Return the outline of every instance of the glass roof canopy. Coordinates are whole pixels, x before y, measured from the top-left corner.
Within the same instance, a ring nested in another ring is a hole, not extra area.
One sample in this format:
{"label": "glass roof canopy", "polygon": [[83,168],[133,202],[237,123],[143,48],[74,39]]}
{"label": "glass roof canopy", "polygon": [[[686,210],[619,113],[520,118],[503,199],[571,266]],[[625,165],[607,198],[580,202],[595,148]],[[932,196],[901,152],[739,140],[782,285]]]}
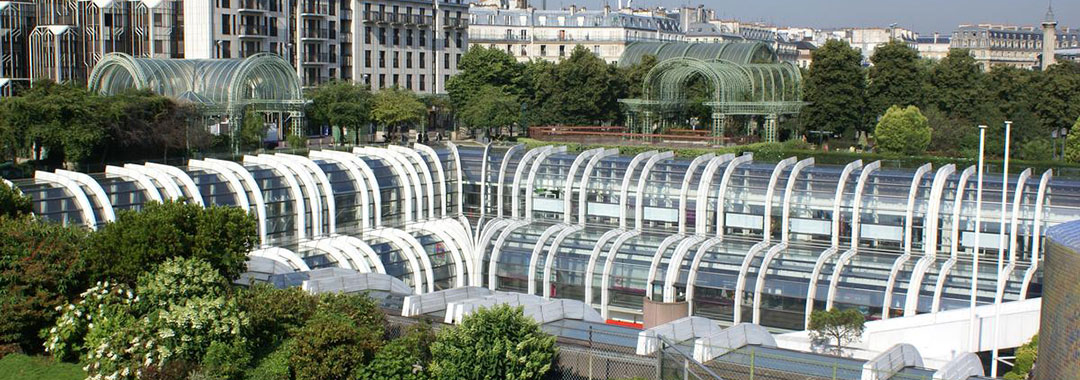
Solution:
{"label": "glass roof canopy", "polygon": [[124,53],[108,53],[100,60],[91,72],[88,82],[89,89],[106,95],[115,94],[131,88],[148,89],[163,96],[185,100],[198,104],[211,111],[235,113],[249,105],[255,105],[261,110],[299,111],[304,103],[299,79],[290,65],[279,56],[263,53],[255,54],[243,59],[182,59],[136,58]]}
{"label": "glass roof canopy", "polygon": [[[606,318],[639,321],[643,300],[686,301],[692,313],[728,323],[753,322],[780,329],[802,329],[811,310],[832,307],[856,307],[871,318],[886,318],[966,307],[971,289],[972,255],[979,251],[978,302],[1018,300],[1039,295],[1042,236],[1049,226],[1080,218],[1080,183],[1026,170],[1009,178],[1006,207],[1001,206],[1001,177],[984,177],[980,247],[974,247],[976,176],[973,168],[923,166],[914,170],[881,168],[880,162],[825,165],[790,157],[777,163],[754,161],[751,156],[709,155],[684,160],[656,150],[629,157],[598,149],[574,154],[552,146],[527,150],[520,146],[447,146],[359,148],[352,152],[314,151],[307,157],[278,154],[245,157],[242,162],[191,160],[185,168],[151,164],[108,167],[105,173],[43,172],[15,184],[34,199],[35,213],[48,219],[95,228],[124,210],[137,210],[150,200],[183,199],[198,204],[242,207],[257,217],[263,250],[285,267],[301,271],[328,266],[394,275],[418,294],[468,285],[587,302]],[[1002,259],[1004,293],[996,294],[999,246]],[[1006,231],[1005,246],[1000,245],[998,231]]]}

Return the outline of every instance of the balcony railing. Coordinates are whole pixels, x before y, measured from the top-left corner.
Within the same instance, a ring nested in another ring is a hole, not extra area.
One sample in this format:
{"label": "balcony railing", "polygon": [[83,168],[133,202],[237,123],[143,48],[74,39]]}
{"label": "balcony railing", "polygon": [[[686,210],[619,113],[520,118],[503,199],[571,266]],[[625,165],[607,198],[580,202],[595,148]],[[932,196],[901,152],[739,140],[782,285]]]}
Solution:
{"label": "balcony railing", "polygon": [[374,11],[363,11],[362,14],[363,20],[366,22],[382,22],[384,21],[382,12]]}
{"label": "balcony railing", "polygon": [[508,35],[504,33],[469,33],[469,40],[494,41],[529,41],[529,36],[522,36],[518,34],[514,34]]}
{"label": "balcony railing", "polygon": [[241,0],[238,5],[238,10],[241,12],[264,12],[268,11],[268,5],[265,1],[251,0]]}
{"label": "balcony railing", "polygon": [[324,64],[330,62],[330,57],[328,53],[304,53],[304,63]]}
{"label": "balcony railing", "polygon": [[305,14],[324,15],[332,15],[331,10],[328,4],[320,3],[315,3],[313,4],[310,3],[301,5],[301,13]]}
{"label": "balcony railing", "polygon": [[333,36],[328,28],[321,28],[313,29],[309,28],[303,30],[302,38],[309,39],[324,39],[333,38]]}
{"label": "balcony railing", "polygon": [[268,27],[264,25],[241,25],[239,33],[239,37],[264,37],[268,36]]}
{"label": "balcony railing", "polygon": [[458,17],[444,17],[443,24],[443,28],[466,28],[468,25],[468,20],[464,18]]}

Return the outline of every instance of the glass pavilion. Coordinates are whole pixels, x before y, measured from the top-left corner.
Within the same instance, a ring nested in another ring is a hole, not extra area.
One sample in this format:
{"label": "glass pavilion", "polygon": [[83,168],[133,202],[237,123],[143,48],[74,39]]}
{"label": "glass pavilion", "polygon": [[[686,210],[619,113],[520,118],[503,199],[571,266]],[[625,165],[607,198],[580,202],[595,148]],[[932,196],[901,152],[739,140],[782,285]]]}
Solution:
{"label": "glass pavilion", "polygon": [[560,147],[418,145],[367,147],[346,151],[312,151],[307,157],[278,154],[246,156],[242,161],[194,160],[181,167],[130,164],[90,175],[66,171],[42,172],[14,184],[34,200],[34,213],[51,220],[97,228],[123,210],[137,210],[149,201],[180,199],[202,205],[224,205],[244,208],[257,218],[262,248],[253,254],[272,259],[295,271],[332,267],[392,275],[418,294],[468,285],[586,302],[608,319],[639,321],[644,298],[665,302],[686,301],[690,312],[728,324],[751,322],[778,329],[803,330],[810,311],[830,307],[856,308],[872,319],[938,312],[967,306],[972,287],[972,255],[979,254],[977,302],[984,304],[1040,296],[1043,237],[1047,227],[1080,218],[1080,182],[1026,170],[1007,179],[1006,206],[1001,205],[1002,176],[986,175],[983,185],[982,220],[977,230],[975,221],[977,178],[974,167],[924,166],[914,169],[891,168],[881,162],[818,165],[811,159],[761,162],[748,155],[706,155],[685,160],[657,150],[631,156],[600,149],[574,153]]}

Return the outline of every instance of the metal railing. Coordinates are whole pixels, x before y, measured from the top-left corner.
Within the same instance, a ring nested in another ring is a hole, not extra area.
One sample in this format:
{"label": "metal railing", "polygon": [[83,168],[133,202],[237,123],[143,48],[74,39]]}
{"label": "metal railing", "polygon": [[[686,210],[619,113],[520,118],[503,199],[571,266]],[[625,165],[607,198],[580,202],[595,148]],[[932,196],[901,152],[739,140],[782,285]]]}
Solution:
{"label": "metal railing", "polygon": [[546,141],[586,144],[602,144],[669,143],[675,145],[683,144],[689,147],[714,146],[722,146],[734,144],[746,144],[756,142],[760,139],[755,136],[739,136],[735,137],[715,136],[706,136],[698,134],[654,134],[628,133],[622,126],[600,127],[558,126],[529,127],[529,137]]}

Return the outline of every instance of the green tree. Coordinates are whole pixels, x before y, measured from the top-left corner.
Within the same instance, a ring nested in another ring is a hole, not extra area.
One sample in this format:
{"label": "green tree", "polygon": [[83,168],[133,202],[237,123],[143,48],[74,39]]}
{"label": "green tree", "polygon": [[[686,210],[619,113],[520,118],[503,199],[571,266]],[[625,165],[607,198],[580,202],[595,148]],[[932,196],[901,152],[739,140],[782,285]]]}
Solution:
{"label": "green tree", "polygon": [[488,309],[481,309],[464,319],[459,326],[441,330],[431,348],[433,361],[432,370],[435,378],[449,380],[484,379],[539,380],[550,370],[556,353],[555,338],[541,331],[538,324],[524,316],[522,308],[501,305]]}
{"label": "green tree", "polygon": [[559,116],[555,115],[550,106],[554,104],[552,99],[558,91],[556,84],[556,67],[555,63],[542,59],[536,58],[525,64],[524,71],[524,77],[521,84],[524,89],[524,93],[521,100],[527,104],[526,117],[530,125],[548,125],[561,122]]}
{"label": "green tree", "polygon": [[274,350],[288,338],[290,331],[303,326],[315,310],[318,304],[318,297],[310,294],[297,287],[278,289],[271,285],[263,283],[256,283],[247,288],[239,290],[236,295],[241,310],[249,316],[250,324],[250,337],[255,356],[260,357],[264,354]]}
{"label": "green tree", "polygon": [[810,103],[803,110],[802,117],[807,128],[829,131],[836,133],[844,133],[850,130],[865,130],[867,125],[865,115],[865,75],[861,63],[862,58],[861,53],[841,40],[831,40],[812,53],[813,60],[805,80],[805,100]]}
{"label": "green tree", "polygon": [[1047,70],[1038,75],[1035,85],[1037,89],[1037,97],[1033,104],[1033,108],[1041,126],[1038,134],[1045,137],[1050,135],[1051,130],[1070,127],[1080,114],[1080,63],[1063,61],[1052,66]]}
{"label": "green tree", "polygon": [[407,127],[424,121],[427,111],[425,106],[413,92],[394,87],[396,88],[384,89],[375,94],[371,115],[372,119],[381,124],[388,127],[388,131],[395,131],[400,134],[407,132]]}
{"label": "green tree", "polygon": [[659,62],[656,56],[650,54],[642,57],[640,62],[627,68],[620,69],[620,73],[627,86],[626,98],[639,98],[643,97],[643,84],[647,75],[656,65]]}
{"label": "green tree", "polygon": [[983,93],[981,86],[984,82],[983,73],[981,67],[975,60],[967,49],[950,49],[949,54],[932,68],[930,74],[930,82],[933,87],[932,104],[949,115],[967,120],[975,119],[981,105],[980,93]]}
{"label": "green tree", "polygon": [[236,279],[246,266],[247,255],[256,245],[258,236],[254,218],[238,208],[216,206],[205,208],[197,205],[170,201],[162,203],[150,202],[140,211],[122,211],[117,214],[116,221],[103,226],[88,239],[84,254],[88,264],[88,270],[96,280],[111,280],[134,284],[136,279],[149,268],[171,257],[195,257],[205,260],[227,279]]}
{"label": "green tree", "polygon": [[861,337],[865,328],[865,318],[858,310],[852,309],[848,309],[842,310],[833,308],[827,311],[819,310],[815,310],[811,315],[809,328],[812,339],[826,342],[835,341],[835,346],[837,351],[841,350],[848,344],[858,341]]}
{"label": "green tree", "polygon": [[4,182],[0,180],[0,217],[18,217],[24,215],[28,215],[32,213],[32,203],[30,198],[22,194],[18,189],[8,185]]}
{"label": "green tree", "polygon": [[883,114],[888,108],[894,105],[907,106],[911,105],[922,106],[924,101],[924,94],[927,88],[927,79],[926,66],[921,62],[917,51],[901,40],[893,40],[888,43],[878,46],[870,59],[873,64],[869,70],[867,90],[869,113],[875,116]]}
{"label": "green tree", "polygon": [[1068,162],[1076,163],[1080,163],[1080,119],[1079,117],[1067,136],[1065,143],[1065,157]]}
{"label": "green tree", "polygon": [[77,84],[56,84],[47,80],[35,81],[34,86],[20,96],[6,99],[2,102],[3,109],[0,114],[3,118],[0,122],[3,126],[0,134],[8,148],[8,154],[19,152],[29,152],[32,147],[39,149],[39,153],[46,153],[49,159],[57,162],[80,163],[88,161],[99,148],[107,135],[103,126],[100,99]]}
{"label": "green tree", "polygon": [[429,364],[431,359],[430,346],[434,340],[435,336],[430,327],[425,324],[418,324],[404,336],[391,341],[377,352],[372,360],[361,374],[360,379],[371,380],[426,380],[431,378]]}
{"label": "green tree", "polygon": [[1029,374],[1034,367],[1037,356],[1039,339],[1039,335],[1037,334],[1032,337],[1030,341],[1016,349],[1015,354],[1015,358],[1013,367],[1011,371],[1005,373],[1004,378],[1007,380],[1021,380],[1029,378]]}
{"label": "green tree", "polygon": [[263,147],[263,142],[267,135],[269,128],[265,121],[264,115],[249,106],[243,117],[240,128],[239,141],[240,148],[247,150],[255,150]]}
{"label": "green tree", "polygon": [[189,147],[194,149],[207,147],[209,143],[209,135],[207,130],[196,124],[194,120],[201,120],[196,105],[189,103],[181,103],[167,97],[156,94],[147,89],[137,90],[133,89],[114,95],[100,97],[100,108],[106,135],[100,154],[102,160],[135,160],[150,157],[167,158],[170,152],[182,152]]}
{"label": "green tree", "polygon": [[67,304],[86,288],[86,275],[80,251],[87,234],[86,230],[77,226],[66,227],[59,224],[43,222],[31,217],[10,218],[0,215],[0,316],[0,346],[17,345],[23,352],[34,353],[42,351],[43,340],[39,336],[39,332],[53,325],[60,313],[56,308]]}
{"label": "green tree", "polygon": [[382,331],[374,331],[358,326],[353,319],[342,313],[327,311],[318,311],[304,326],[295,332],[295,340],[292,348],[291,365],[295,373],[296,380],[339,380],[352,379],[373,357],[381,341]]}
{"label": "green tree", "polygon": [[874,134],[877,145],[882,152],[909,155],[918,155],[924,153],[930,143],[932,133],[927,118],[923,116],[917,107],[911,105],[904,108],[896,105],[888,109],[877,125]]}
{"label": "green tree", "polygon": [[306,114],[313,125],[324,126],[330,126],[337,129],[350,131],[351,142],[355,144],[359,142],[362,127],[370,122],[373,96],[366,85],[359,85],[346,81],[332,81],[323,84],[308,92],[307,96],[311,101]]}
{"label": "green tree", "polygon": [[544,110],[553,113],[559,123],[575,125],[588,125],[617,119],[619,114],[618,98],[621,93],[619,86],[621,82],[613,66],[606,63],[589,49],[578,44],[568,58],[558,63],[555,68],[554,92]]}
{"label": "green tree", "polygon": [[500,88],[485,84],[482,88],[478,89],[472,100],[463,106],[458,113],[459,119],[469,127],[486,129],[488,136],[494,136],[503,127],[511,126],[518,121],[520,114],[520,104],[516,96],[506,93]]}
{"label": "green tree", "polygon": [[474,45],[462,56],[458,64],[458,74],[450,78],[446,85],[446,89],[451,102],[457,110],[461,110],[468,105],[480,90],[486,86],[496,87],[504,93],[516,96],[523,94],[521,83],[524,67],[511,55],[498,48],[490,48]]}

